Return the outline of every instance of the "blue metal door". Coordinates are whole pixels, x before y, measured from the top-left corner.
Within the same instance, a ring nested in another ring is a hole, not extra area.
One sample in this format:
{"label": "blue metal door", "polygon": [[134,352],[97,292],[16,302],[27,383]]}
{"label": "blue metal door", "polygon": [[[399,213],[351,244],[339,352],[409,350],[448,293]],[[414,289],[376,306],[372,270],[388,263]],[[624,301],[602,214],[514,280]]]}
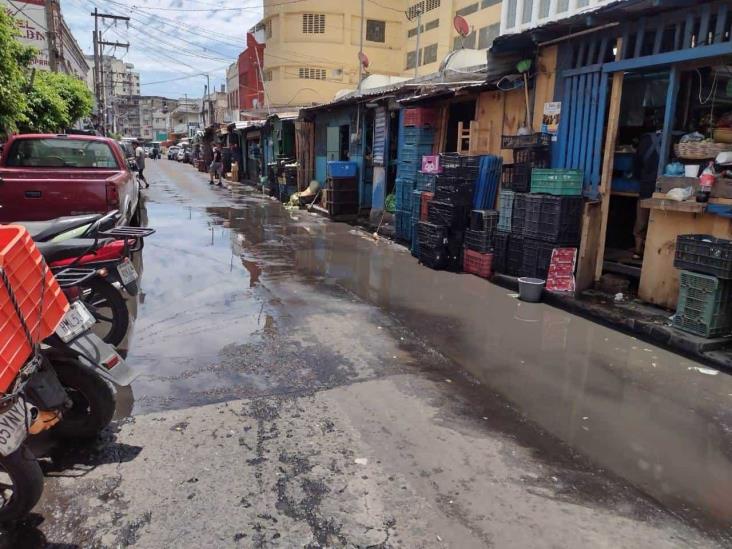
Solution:
{"label": "blue metal door", "polygon": [[564,71],[560,126],[557,144],[556,166],[562,168],[581,169],[584,174],[583,194],[590,198],[597,198],[600,180],[603,136],[606,119],[606,108],[608,84],[608,74],[602,72],[601,66],[595,65],[579,69]]}

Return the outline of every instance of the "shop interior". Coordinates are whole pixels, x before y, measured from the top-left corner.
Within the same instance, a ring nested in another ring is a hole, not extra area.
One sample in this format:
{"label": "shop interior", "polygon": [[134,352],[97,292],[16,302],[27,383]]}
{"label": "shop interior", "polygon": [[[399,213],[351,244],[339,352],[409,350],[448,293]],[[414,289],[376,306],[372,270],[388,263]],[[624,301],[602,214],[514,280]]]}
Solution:
{"label": "shop interior", "polygon": [[[624,74],[618,133],[615,152],[603,271],[624,276],[630,281],[631,289],[636,288],[641,271],[649,210],[639,207],[640,200],[651,197],[656,190],[670,73],[669,69]],[[716,66],[690,67],[681,71],[680,84],[671,134],[673,145],[690,134],[699,138],[720,140],[720,129],[730,127],[721,137],[732,141],[732,67]],[[698,166],[697,176],[709,161],[678,159],[672,147],[667,165],[662,167],[661,172],[671,175],[684,175],[684,166]]]}

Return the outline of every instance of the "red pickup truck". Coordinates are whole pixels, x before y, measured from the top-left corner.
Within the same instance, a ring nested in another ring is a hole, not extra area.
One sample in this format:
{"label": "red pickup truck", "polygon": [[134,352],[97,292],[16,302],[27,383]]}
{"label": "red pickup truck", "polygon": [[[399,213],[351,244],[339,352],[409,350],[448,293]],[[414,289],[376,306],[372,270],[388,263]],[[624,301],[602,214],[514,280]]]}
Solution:
{"label": "red pickup truck", "polygon": [[118,210],[123,213],[121,223],[129,224],[137,213],[139,192],[138,184],[119,145],[112,139],[97,136],[67,135],[27,134],[12,136],[5,145],[0,160],[0,222],[45,220],[63,216],[93,213],[105,213],[112,210]]}

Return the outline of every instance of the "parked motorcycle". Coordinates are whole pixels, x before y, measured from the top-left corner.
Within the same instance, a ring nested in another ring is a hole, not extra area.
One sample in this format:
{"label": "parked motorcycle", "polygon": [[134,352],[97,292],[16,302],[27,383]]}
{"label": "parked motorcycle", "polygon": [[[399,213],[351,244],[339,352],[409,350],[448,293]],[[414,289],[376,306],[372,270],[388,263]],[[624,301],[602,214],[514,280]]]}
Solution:
{"label": "parked motorcycle", "polygon": [[37,502],[43,490],[43,476],[36,460],[25,444],[27,437],[51,429],[58,437],[95,437],[111,420],[115,406],[114,392],[105,379],[118,384],[129,384],[135,375],[115,350],[88,331],[95,319],[79,300],[69,305],[60,285],[78,285],[94,273],[93,269],[60,272],[58,280],[53,276],[24,229],[18,226],[0,227],[0,317],[0,478],[0,522],[16,520],[25,516]]}
{"label": "parked motorcycle", "polygon": [[70,268],[93,268],[97,274],[75,289],[66,290],[71,297],[79,297],[87,306],[97,320],[96,331],[104,341],[116,346],[122,342],[129,328],[129,314],[124,296],[120,292],[118,288],[123,288],[129,295],[134,296],[139,292],[138,276],[132,261],[132,256],[142,248],[145,237],[154,233],[154,229],[120,226],[114,226],[110,229],[100,230],[109,223],[115,212],[105,215],[86,227],[84,233],[93,238],[76,238],[56,240],[59,236],[75,230],[71,223],[63,222],[59,224],[58,230],[54,231],[52,226],[46,227],[42,236],[49,237],[51,241],[37,243],[38,248],[54,271]]}
{"label": "parked motorcycle", "polygon": [[91,214],[60,217],[44,221],[22,221],[14,223],[24,226],[28,231],[35,242],[58,242],[74,238],[96,238],[100,232],[114,229],[118,224],[121,217],[117,209],[104,214]]}

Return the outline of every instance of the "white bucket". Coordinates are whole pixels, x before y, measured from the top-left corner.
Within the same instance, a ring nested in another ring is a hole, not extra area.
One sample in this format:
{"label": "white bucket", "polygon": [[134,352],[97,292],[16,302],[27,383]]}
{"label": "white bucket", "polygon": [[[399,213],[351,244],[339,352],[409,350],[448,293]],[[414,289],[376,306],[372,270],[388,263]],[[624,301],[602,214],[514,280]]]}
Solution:
{"label": "white bucket", "polygon": [[694,178],[698,177],[699,172],[700,168],[700,165],[688,164],[686,165],[685,166],[685,176],[688,177],[694,177]]}

